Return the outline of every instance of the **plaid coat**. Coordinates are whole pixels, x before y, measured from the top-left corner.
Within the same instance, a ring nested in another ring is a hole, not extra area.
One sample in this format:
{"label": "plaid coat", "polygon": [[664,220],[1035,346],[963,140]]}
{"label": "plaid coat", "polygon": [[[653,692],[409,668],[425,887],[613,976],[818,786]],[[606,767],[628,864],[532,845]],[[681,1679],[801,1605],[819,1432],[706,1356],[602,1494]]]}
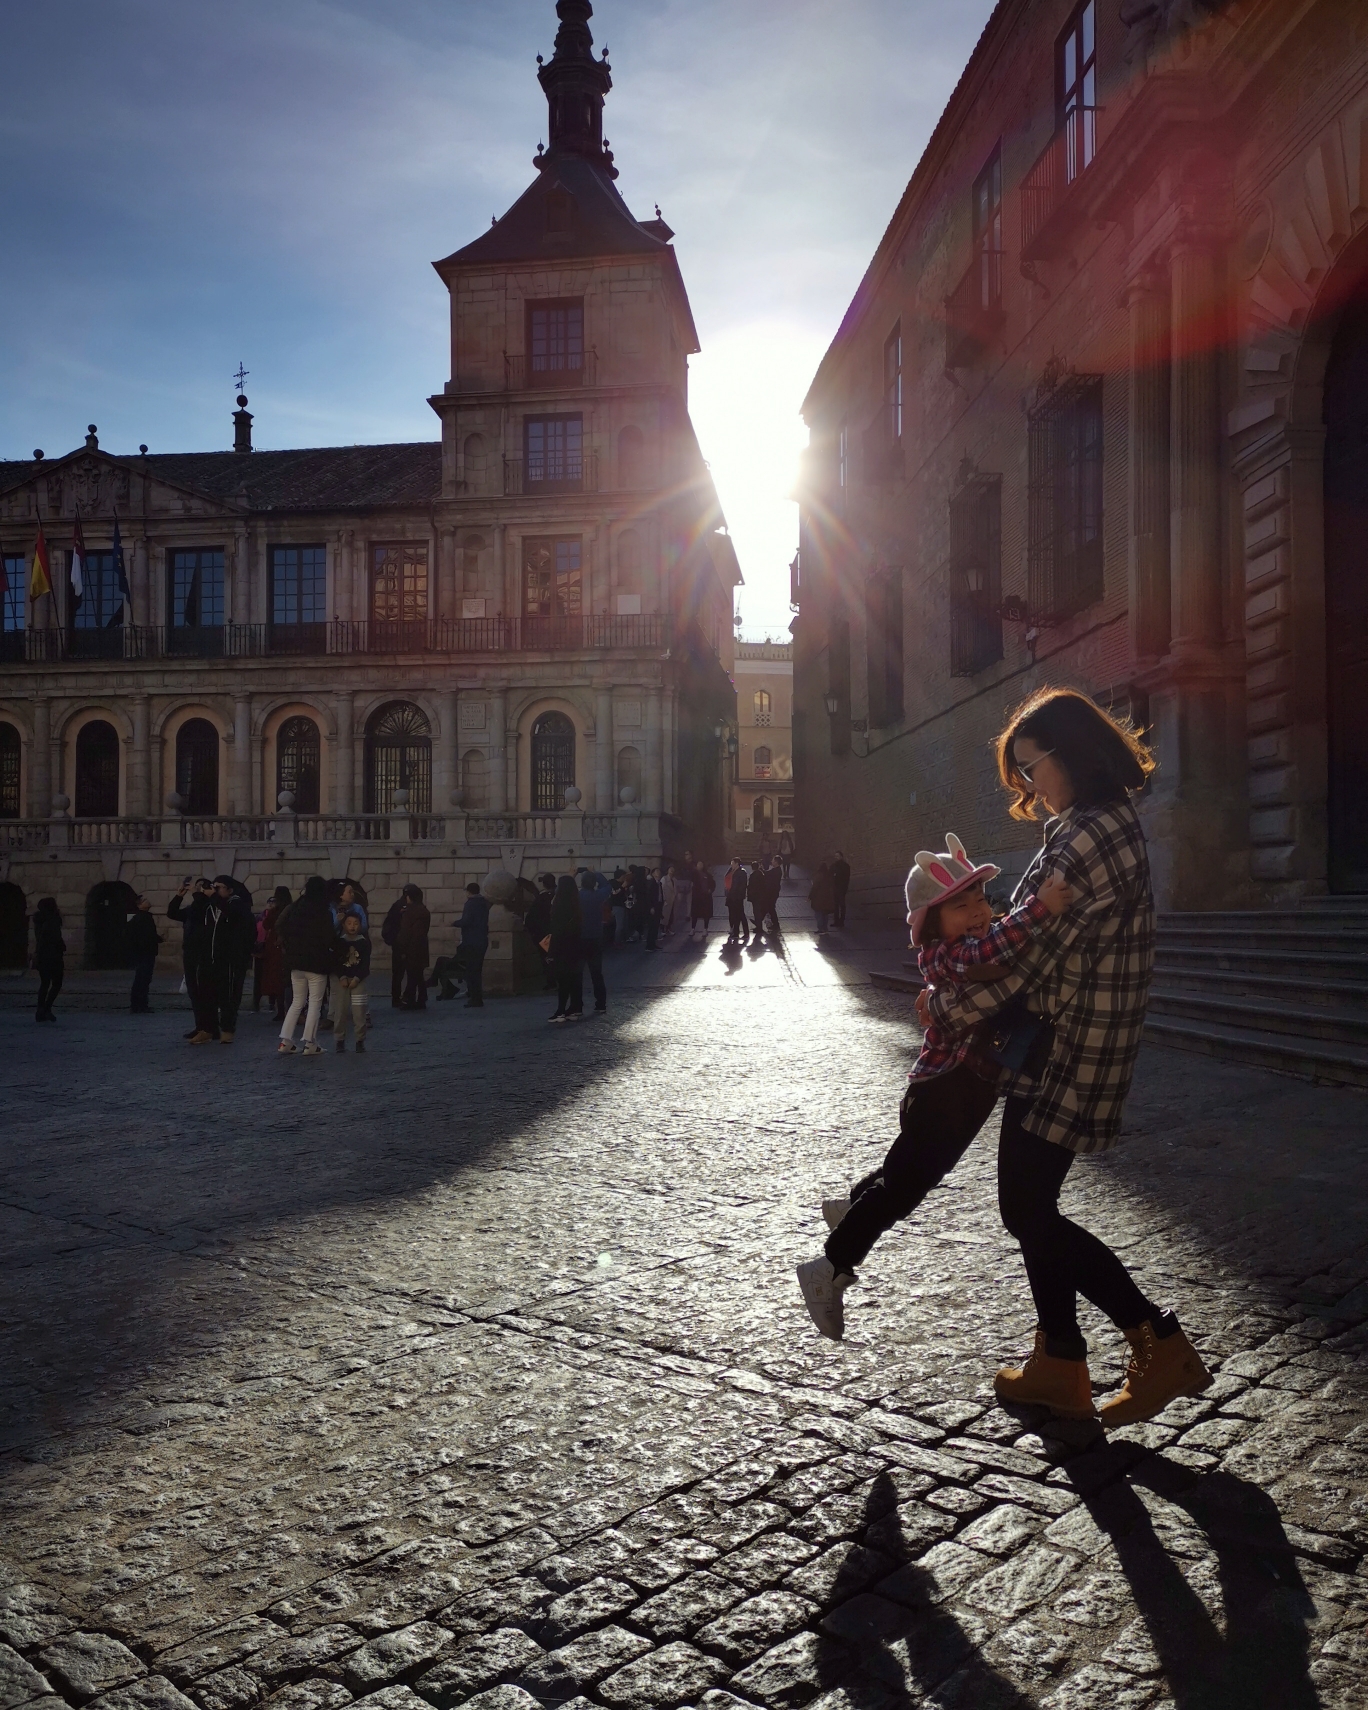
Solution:
{"label": "plaid coat", "polygon": [[934,991],[929,998],[930,1013],[937,1024],[963,1032],[997,1011],[1018,992],[1024,993],[1027,1009],[1052,1018],[1056,1033],[1050,1057],[1038,1083],[1000,1071],[1000,1089],[1033,1099],[1023,1125],[1041,1138],[1080,1153],[1101,1152],[1115,1143],[1143,1032],[1155,947],[1153,900],[1145,838],[1133,805],[1124,801],[1088,808],[1073,808],[1045,824],[1045,843],[1014,892],[1014,903],[1033,893],[1047,871],[1059,872],[1078,894],[1071,908],[1042,928],[1003,980]]}

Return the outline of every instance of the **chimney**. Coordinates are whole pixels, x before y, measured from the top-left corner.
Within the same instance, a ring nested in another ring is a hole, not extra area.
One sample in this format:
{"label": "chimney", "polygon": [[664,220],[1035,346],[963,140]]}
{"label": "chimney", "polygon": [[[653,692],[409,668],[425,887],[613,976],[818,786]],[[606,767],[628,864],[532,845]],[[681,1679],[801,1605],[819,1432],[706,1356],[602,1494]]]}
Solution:
{"label": "chimney", "polygon": [[234,453],[251,453],[253,449],[252,442],[252,427],[253,417],[246,409],[248,400],[245,394],[239,393],[237,397],[238,410],[233,414],[234,432]]}

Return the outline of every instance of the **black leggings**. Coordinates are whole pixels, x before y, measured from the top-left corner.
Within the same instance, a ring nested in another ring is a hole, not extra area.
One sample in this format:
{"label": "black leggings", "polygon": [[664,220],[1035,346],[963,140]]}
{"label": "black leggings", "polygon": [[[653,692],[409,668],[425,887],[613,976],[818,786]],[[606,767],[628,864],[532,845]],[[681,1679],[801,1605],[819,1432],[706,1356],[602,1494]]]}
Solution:
{"label": "black leggings", "polygon": [[64,962],[38,966],[39,988],[35,1015],[40,1017],[51,1013],[53,1004],[62,989],[64,974]]}
{"label": "black leggings", "polygon": [[1076,1154],[1026,1131],[1021,1123],[1031,1104],[1022,1097],[1006,1098],[998,1153],[998,1196],[1002,1223],[1020,1244],[1039,1323],[1051,1340],[1081,1341],[1076,1305],[1079,1292],[1120,1328],[1131,1328],[1160,1315],[1160,1310],[1144,1296],[1118,1257],[1100,1240],[1061,1214],[1058,1204],[1060,1190]]}

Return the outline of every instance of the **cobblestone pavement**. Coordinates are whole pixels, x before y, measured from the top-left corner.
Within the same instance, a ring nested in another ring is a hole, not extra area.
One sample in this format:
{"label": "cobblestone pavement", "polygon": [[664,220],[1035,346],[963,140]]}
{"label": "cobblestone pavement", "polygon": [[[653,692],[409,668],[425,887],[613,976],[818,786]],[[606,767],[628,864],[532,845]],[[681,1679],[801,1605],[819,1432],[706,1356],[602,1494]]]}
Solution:
{"label": "cobblestone pavement", "polygon": [[[1368,1217],[1368,1101],[1176,1053],[1145,1052],[1125,1148],[1077,1167],[1065,1199],[1127,1256],[1149,1292],[1175,1305],[1219,1376],[1212,1392],[1108,1443],[994,1406],[990,1378],[1032,1328],[1020,1259],[995,1219],[990,1133],[913,1223],[892,1233],[864,1269],[844,1345],[822,1342],[801,1311],[791,1265],[818,1249],[820,1195],[842,1188],[887,1142],[914,1037],[909,1000],[865,984],[869,956],[825,953],[794,931],[786,954],[720,958],[719,944],[611,957],[608,1017],[549,1029],[542,999],[380,1016],[367,1056],[277,1059],[265,1020],[246,1020],[234,1047],[186,1048],[181,1015],[69,1014],[56,1029],[0,1014],[6,1065],[0,1169],[0,1709],[331,1710],[357,1698],[377,1710],[536,1705],[844,1707],[1362,1706],[1368,1677]],[[1090,1319],[1098,1391],[1120,1379],[1118,1338]]]}

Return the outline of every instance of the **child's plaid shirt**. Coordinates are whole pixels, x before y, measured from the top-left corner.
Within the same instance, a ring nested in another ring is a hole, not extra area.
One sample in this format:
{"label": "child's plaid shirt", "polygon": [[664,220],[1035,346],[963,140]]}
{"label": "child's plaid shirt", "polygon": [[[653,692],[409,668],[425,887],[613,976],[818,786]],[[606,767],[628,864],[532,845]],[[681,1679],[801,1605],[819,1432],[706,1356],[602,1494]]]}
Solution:
{"label": "child's plaid shirt", "polygon": [[[939,941],[919,951],[919,969],[929,990],[948,986],[958,992],[968,978],[971,967],[1003,964],[1029,944],[1037,931],[1054,917],[1034,896],[995,923],[982,938],[964,937],[953,942]],[[921,1051],[908,1077],[912,1081],[946,1074],[970,1057],[975,1039],[974,1033],[954,1032],[934,1022],[926,1030]],[[996,1066],[988,1065],[987,1078],[996,1078]]]}

